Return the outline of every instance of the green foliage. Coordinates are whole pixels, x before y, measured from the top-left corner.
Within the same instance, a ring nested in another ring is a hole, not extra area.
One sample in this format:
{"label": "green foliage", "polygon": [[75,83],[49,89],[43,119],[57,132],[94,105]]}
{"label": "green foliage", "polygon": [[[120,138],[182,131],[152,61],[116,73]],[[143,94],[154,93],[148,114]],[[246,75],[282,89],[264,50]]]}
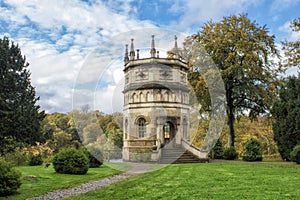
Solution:
{"label": "green foliage", "polygon": [[215,159],[223,159],[224,157],[224,148],[221,140],[219,139],[218,139],[215,145],[209,155],[210,158]]}
{"label": "green foliage", "polygon": [[21,185],[21,179],[20,181],[21,174],[20,172],[14,169],[13,169],[11,164],[5,161],[1,158],[0,159],[0,196],[7,196],[12,194],[16,192],[17,190]]}
{"label": "green foliage", "polygon": [[232,147],[226,148],[225,147],[224,154],[224,159],[229,160],[234,160],[238,158],[238,154],[235,149],[235,148],[231,146]]}
{"label": "green foliage", "polygon": [[[285,57],[285,61],[283,64],[284,67],[298,67],[300,70],[300,41],[299,39],[295,41],[286,41],[282,42],[283,46],[282,50],[284,51]],[[294,19],[290,24],[290,26],[294,32],[298,33],[299,35],[300,29],[300,18],[296,19]]]}
{"label": "green foliage", "polygon": [[29,165],[31,166],[35,166],[42,165],[43,163],[42,155],[40,154],[36,154],[38,155],[31,155],[29,158]]}
{"label": "green foliage", "polygon": [[81,149],[88,158],[89,160],[89,168],[95,168],[100,167],[103,163],[103,156],[101,150],[96,148],[90,147],[88,148],[90,149],[83,148]]}
{"label": "green foliage", "polygon": [[58,153],[55,155],[52,161],[55,171],[59,173],[66,174],[86,174],[88,170],[89,166],[89,160],[85,154],[81,151],[73,148],[69,148],[71,149],[63,149]]}
{"label": "green foliage", "polygon": [[300,145],[296,145],[293,149],[294,150],[290,153],[291,155],[291,160],[297,163],[298,164],[300,164]]}
{"label": "green foliage", "polygon": [[0,39],[0,78],[0,120],[0,155],[3,155],[6,150],[7,145],[5,141],[8,136],[15,141],[24,143],[33,144],[37,141],[43,141],[44,139],[40,133],[40,124],[44,117],[44,111],[40,112],[40,106],[36,105],[39,99],[36,95],[35,89],[31,84],[30,77],[30,73],[28,69],[29,65],[26,61],[25,56],[22,56],[19,46],[11,43],[7,37],[2,38],[4,39]]}
{"label": "green foliage", "polygon": [[107,131],[106,133],[108,137],[108,140],[114,145],[119,148],[122,148],[123,146],[123,132],[118,128],[119,129],[114,128],[112,129]]}
{"label": "green foliage", "polygon": [[61,149],[65,148],[69,148],[73,146],[72,137],[71,135],[63,131],[58,131],[60,132],[55,132],[53,135],[53,140],[49,141],[49,146],[53,149],[55,153],[59,152]]}
{"label": "green foliage", "polygon": [[245,150],[242,156],[242,159],[245,161],[262,161],[262,155],[260,142],[253,138],[250,138],[245,144]]}
{"label": "green foliage", "polygon": [[266,26],[261,26],[255,22],[250,21],[244,13],[243,15],[224,17],[221,21],[217,23],[210,21],[204,25],[198,33],[186,38],[184,45],[185,58],[189,63],[191,70],[188,78],[202,107],[200,111],[205,111],[209,112],[213,109],[210,100],[207,81],[211,82],[211,89],[219,89],[218,87],[212,86],[218,81],[214,81],[215,75],[212,70],[215,66],[221,74],[224,83],[226,95],[226,109],[228,129],[228,146],[234,146],[235,138],[234,125],[235,117],[249,113],[249,117],[252,119],[266,112],[271,105],[273,97],[275,96],[277,80],[277,76],[278,70],[273,70],[277,66],[269,60],[270,56],[278,56],[274,41],[274,36],[269,35]]}
{"label": "green foliage", "polygon": [[286,82],[284,82],[280,89],[279,94],[279,98],[275,101],[271,112],[274,118],[273,127],[274,135],[274,139],[277,143],[279,152],[283,159],[287,160],[291,160],[290,153],[297,144],[300,144],[300,75],[298,78],[294,77],[289,77]]}
{"label": "green foliage", "polygon": [[18,149],[15,149],[15,151],[11,151],[11,152],[5,154],[3,157],[5,160],[6,161],[11,163],[16,166],[21,166],[28,165],[29,159],[28,161],[28,157],[20,148],[16,148]]}

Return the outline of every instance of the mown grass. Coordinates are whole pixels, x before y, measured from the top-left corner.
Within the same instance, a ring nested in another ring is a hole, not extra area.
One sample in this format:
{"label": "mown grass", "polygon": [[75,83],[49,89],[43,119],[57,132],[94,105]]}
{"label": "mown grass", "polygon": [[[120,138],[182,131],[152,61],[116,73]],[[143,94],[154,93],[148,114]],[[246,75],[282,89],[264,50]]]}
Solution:
{"label": "mown grass", "polygon": [[119,199],[188,199],[252,199],[300,199],[300,192],[299,188],[300,182],[300,168],[293,163],[279,162],[270,162],[248,163],[247,162],[217,162],[205,164],[170,165],[157,171],[150,172],[142,175],[119,182],[95,191],[88,192],[88,193],[75,196],[68,199]]}
{"label": "mown grass", "polygon": [[[86,175],[78,175],[60,174],[56,173],[53,167],[46,168],[45,166],[26,166],[16,167],[22,174],[22,184],[17,193],[11,196],[5,197],[0,198],[0,199],[17,200],[25,199],[30,197],[39,196],[55,190],[73,187],[77,186],[83,183],[95,180],[100,180],[100,179],[120,173],[120,171],[112,168],[105,165],[100,166],[102,167],[96,168],[90,168]],[[124,167],[119,167],[125,170],[130,166],[122,165]],[[31,180],[24,180],[29,179]]]}

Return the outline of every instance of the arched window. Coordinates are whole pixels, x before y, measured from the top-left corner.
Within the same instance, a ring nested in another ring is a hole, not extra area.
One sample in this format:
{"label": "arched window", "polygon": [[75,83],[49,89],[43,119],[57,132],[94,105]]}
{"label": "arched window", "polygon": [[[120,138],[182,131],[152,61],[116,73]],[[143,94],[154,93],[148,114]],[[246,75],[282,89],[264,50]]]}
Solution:
{"label": "arched window", "polygon": [[124,131],[125,135],[125,139],[127,139],[128,127],[128,120],[126,117],[125,122],[125,130]]}
{"label": "arched window", "polygon": [[150,92],[147,92],[146,95],[146,102],[150,101]]}
{"label": "arched window", "polygon": [[139,97],[139,102],[143,102],[144,101],[144,97],[142,92],[140,92]]}
{"label": "arched window", "polygon": [[143,118],[139,118],[138,121],[138,133],[140,138],[144,137],[146,132],[146,120]]}
{"label": "arched window", "polygon": [[132,95],[132,101],[130,102],[135,103],[136,101],[136,94],[134,92]]}
{"label": "arched window", "polygon": [[164,94],[164,101],[169,101],[169,94],[170,93],[166,92]]}

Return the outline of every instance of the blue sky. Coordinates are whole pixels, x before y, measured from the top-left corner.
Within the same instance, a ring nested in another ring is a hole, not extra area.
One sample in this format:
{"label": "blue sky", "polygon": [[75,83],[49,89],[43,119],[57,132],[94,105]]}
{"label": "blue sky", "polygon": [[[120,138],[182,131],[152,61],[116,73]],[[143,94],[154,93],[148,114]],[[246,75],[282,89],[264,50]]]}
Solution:
{"label": "blue sky", "polygon": [[[289,27],[289,22],[294,19],[299,18],[300,0],[217,0],[159,0],[155,1],[143,0],[55,0],[0,0],[0,37],[7,36],[20,45],[23,55],[26,55],[27,60],[30,64],[32,82],[41,98],[39,104],[48,112],[68,112],[74,108],[72,97],[77,85],[81,90],[79,92],[81,101],[93,100],[92,107],[106,112],[117,111],[121,108],[122,100],[120,100],[117,106],[112,105],[116,98],[121,99],[114,95],[122,86],[122,65],[120,55],[116,55],[112,65],[110,60],[103,57],[108,55],[102,45],[108,40],[121,34],[130,31],[151,28],[160,28],[187,34],[196,33],[209,19],[217,22],[224,16],[241,13],[248,13],[249,18],[256,21],[261,25],[267,25],[271,34],[275,35],[277,44],[286,39],[291,40],[299,40],[299,34],[293,33]],[[115,52],[123,51],[124,44],[129,42],[124,37],[124,41],[118,39],[119,47]],[[96,50],[102,55],[101,59],[97,59],[90,55]],[[111,66],[101,71],[99,67]],[[80,87],[81,83],[90,88]]]}

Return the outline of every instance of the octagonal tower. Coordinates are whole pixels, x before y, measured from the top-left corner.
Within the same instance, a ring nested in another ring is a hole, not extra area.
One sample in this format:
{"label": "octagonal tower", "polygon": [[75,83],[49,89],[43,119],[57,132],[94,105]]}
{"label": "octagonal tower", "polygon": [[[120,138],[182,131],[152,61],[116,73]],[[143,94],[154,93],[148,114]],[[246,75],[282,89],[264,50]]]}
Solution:
{"label": "octagonal tower", "polygon": [[174,54],[172,58],[160,58],[159,53],[155,48],[155,43],[154,36],[152,36],[151,44],[150,57],[141,59],[139,57],[139,50],[135,52],[133,40],[131,38],[130,52],[128,52],[128,44],[126,47],[124,60],[125,86],[123,91],[124,95],[124,116],[123,139],[124,143],[123,150],[123,160],[128,161],[159,161],[161,154],[161,148],[175,148],[181,145],[182,139],[189,142],[190,136],[189,132],[190,116],[189,93],[187,78],[188,67],[186,63],[178,57],[177,39],[175,35],[175,41]]}

